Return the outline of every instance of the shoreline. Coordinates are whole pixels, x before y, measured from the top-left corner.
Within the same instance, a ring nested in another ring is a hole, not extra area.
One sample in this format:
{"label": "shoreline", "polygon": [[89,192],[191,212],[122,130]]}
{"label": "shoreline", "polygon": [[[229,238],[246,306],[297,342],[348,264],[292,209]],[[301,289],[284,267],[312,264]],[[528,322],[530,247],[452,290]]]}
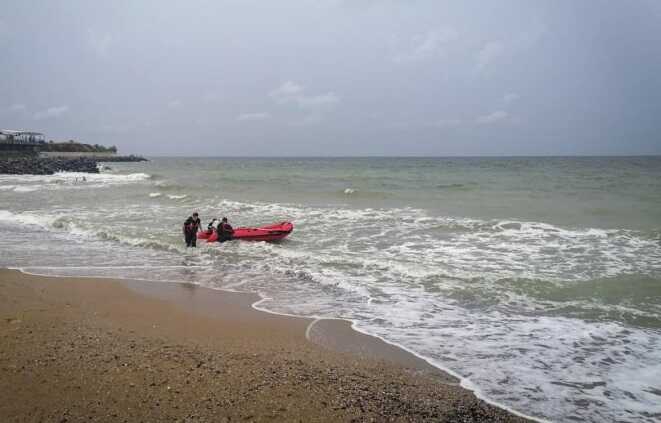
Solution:
{"label": "shoreline", "polygon": [[[284,411],[275,406],[278,419],[306,418],[315,421],[345,421],[358,414],[360,420],[385,419],[416,421],[456,418],[468,421],[526,421],[522,417],[479,399],[470,391],[458,386],[458,380],[410,352],[352,328],[352,322],[346,320],[312,319],[282,315],[258,309],[258,304],[264,300],[257,295],[212,289],[185,283],[166,283],[115,279],[36,276],[14,270],[0,270],[0,308],[3,326],[2,335],[6,339],[19,334],[12,319],[37,323],[30,329],[48,339],[52,338],[39,311],[30,311],[29,302],[36,302],[60,320],[66,314],[66,325],[80,325],[81,321],[91,326],[82,331],[102,338],[100,328],[108,329],[119,346],[125,345],[127,340],[122,338],[122,327],[141,338],[143,350],[153,350],[164,339],[183,350],[205,350],[210,357],[223,356],[230,352],[248,357],[251,363],[243,369],[271,380],[263,373],[265,364],[281,383],[269,388],[270,405],[288,403]],[[202,413],[208,416],[241,417],[259,420],[273,411],[260,407],[256,414],[250,414],[251,403],[243,403],[236,397],[232,406],[205,407]],[[238,378],[209,390],[207,394],[252,388],[255,384]],[[187,409],[179,407],[143,410],[149,418],[182,416]],[[330,399],[307,405],[293,404],[285,400],[289,395]],[[1,372],[16,376],[7,365],[15,351],[9,346],[0,356]],[[176,380],[186,368],[157,360],[166,368],[163,372]],[[10,403],[27,405],[12,394],[0,402],[0,416],[11,409]],[[100,363],[91,360],[88,365],[75,370],[81,374],[93,373]],[[292,376],[301,376],[309,382],[306,390],[292,382]],[[62,357],[50,357],[65,368],[71,367],[65,353]],[[30,351],[39,349],[43,339],[33,339]],[[22,408],[24,413],[36,407],[43,413],[50,409],[35,405]],[[205,385],[216,383],[215,378],[206,375],[201,379]],[[178,391],[194,398],[198,388]],[[115,391],[110,382],[111,397],[118,401],[122,394]],[[14,292],[24,300],[8,300],[8,292]],[[272,352],[271,360],[265,360],[260,354],[265,350]],[[149,394],[150,390],[143,386],[136,398]],[[100,355],[102,344],[88,347]],[[298,360],[293,373],[289,359],[294,357]],[[23,319],[6,316],[13,313],[28,316]],[[359,372],[361,382],[349,380]],[[65,332],[59,336],[74,345]],[[30,420],[30,413],[17,420]],[[80,412],[88,407],[73,406]],[[144,320],[156,322],[150,327]],[[51,395],[60,396],[55,390]]]}
{"label": "shoreline", "polygon": [[[42,278],[65,279],[94,279],[115,281],[124,285],[130,289],[149,296],[157,295],[166,284],[192,286],[196,289],[206,290],[252,297],[255,301],[248,304],[252,309],[260,313],[296,319],[301,319],[309,322],[305,330],[305,338],[312,343],[334,351],[359,355],[392,362],[394,364],[407,367],[411,370],[433,376],[443,383],[450,385],[459,386],[475,393],[475,389],[470,389],[462,384],[463,379],[450,370],[434,364],[428,359],[402,346],[357,328],[354,321],[343,318],[326,318],[304,317],[299,315],[276,312],[260,306],[261,303],[272,299],[263,297],[259,293],[245,291],[206,287],[187,282],[168,280],[158,282],[146,279],[130,279],[107,276],[71,276],[49,275],[26,271],[18,267],[0,268],[0,273],[5,270],[18,272],[25,275]],[[534,420],[534,418],[510,409],[505,406],[476,395],[479,399],[520,417]],[[311,330],[317,327],[319,322],[326,330]],[[348,342],[357,340],[360,344],[352,346]],[[147,289],[141,293],[139,286]],[[177,300],[169,298],[172,302]]]}

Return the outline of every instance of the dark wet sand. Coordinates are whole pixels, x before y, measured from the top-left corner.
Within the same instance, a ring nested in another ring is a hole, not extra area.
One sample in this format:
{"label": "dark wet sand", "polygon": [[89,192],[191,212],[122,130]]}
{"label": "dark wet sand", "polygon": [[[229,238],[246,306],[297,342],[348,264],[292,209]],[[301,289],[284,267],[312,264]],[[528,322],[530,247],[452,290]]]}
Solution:
{"label": "dark wet sand", "polygon": [[456,385],[456,380],[416,357],[375,338],[353,331],[347,322],[336,320],[315,321],[263,313],[250,308],[258,296],[211,290],[188,284],[170,284],[87,278],[53,278],[32,276],[9,270],[0,270],[0,422],[157,421],[205,422],[242,421],[448,421],[525,421],[477,399],[472,393]]}

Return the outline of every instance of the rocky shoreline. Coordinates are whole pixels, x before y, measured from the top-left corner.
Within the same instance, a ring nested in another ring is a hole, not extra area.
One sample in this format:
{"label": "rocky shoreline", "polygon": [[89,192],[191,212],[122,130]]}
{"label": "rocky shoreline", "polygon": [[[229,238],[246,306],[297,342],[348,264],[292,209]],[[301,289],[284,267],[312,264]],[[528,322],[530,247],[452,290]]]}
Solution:
{"label": "rocky shoreline", "polygon": [[141,156],[131,155],[127,156],[119,156],[101,157],[97,159],[94,159],[98,162],[141,162],[148,161],[147,159]]}
{"label": "rocky shoreline", "polygon": [[50,175],[60,171],[75,172],[98,173],[99,171],[97,164],[101,162],[134,162],[147,161],[144,157],[130,155],[132,156],[120,156],[96,158],[88,157],[66,158],[44,158],[28,156],[18,157],[10,157],[0,158],[0,174],[12,174],[21,175],[25,174],[40,175]]}

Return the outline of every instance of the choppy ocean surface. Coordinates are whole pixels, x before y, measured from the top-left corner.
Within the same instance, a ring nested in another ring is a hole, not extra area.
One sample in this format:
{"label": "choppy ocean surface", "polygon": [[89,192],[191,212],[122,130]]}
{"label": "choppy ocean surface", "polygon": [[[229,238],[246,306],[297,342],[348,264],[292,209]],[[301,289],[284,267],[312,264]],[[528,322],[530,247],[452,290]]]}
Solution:
{"label": "choppy ocean surface", "polygon": [[[111,164],[98,175],[64,173],[51,176],[0,176],[0,266],[16,267],[38,274],[108,276],[194,282],[209,287],[260,292],[267,300],[260,304],[271,311],[316,317],[341,317],[353,320],[357,328],[397,344],[462,377],[463,384],[487,399],[531,416],[557,421],[615,421],[648,422],[661,420],[661,158],[647,158],[227,159],[157,159],[145,164]],[[295,222],[295,232],[279,244],[238,242],[199,245],[195,250],[184,248],[180,229],[184,219],[196,209],[205,221],[226,215],[234,226],[265,224],[285,220]]]}

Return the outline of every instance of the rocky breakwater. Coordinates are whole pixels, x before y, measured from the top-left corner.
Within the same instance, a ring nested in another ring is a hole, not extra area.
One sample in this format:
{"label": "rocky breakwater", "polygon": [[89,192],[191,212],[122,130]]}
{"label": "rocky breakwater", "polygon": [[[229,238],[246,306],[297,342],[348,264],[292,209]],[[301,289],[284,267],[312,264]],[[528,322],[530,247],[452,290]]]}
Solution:
{"label": "rocky breakwater", "polygon": [[4,158],[0,158],[0,174],[22,174],[49,175],[60,171],[77,172],[98,173],[97,160],[92,158],[49,158],[27,157],[8,157]]}
{"label": "rocky breakwater", "polygon": [[126,156],[94,157],[95,156],[77,157],[40,157],[36,155],[11,155],[7,154],[0,157],[0,174],[22,174],[49,175],[61,171],[76,172],[99,173],[98,163],[103,162],[135,162],[148,161],[144,157],[132,155]]}
{"label": "rocky breakwater", "polygon": [[134,155],[131,155],[127,156],[115,156],[101,157],[96,160],[99,162],[139,162],[148,161],[147,159],[141,156]]}

